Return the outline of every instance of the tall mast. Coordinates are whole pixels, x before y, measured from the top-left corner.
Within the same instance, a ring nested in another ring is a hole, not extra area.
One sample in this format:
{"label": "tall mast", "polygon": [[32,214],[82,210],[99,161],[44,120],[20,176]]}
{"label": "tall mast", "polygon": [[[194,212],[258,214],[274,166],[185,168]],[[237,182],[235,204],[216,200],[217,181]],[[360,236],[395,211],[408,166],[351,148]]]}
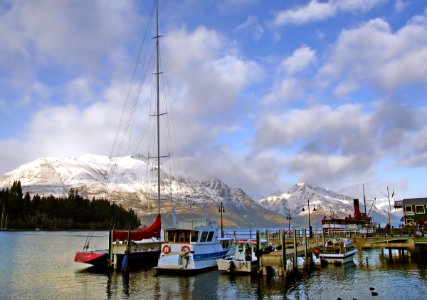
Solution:
{"label": "tall mast", "polygon": [[389,206],[388,217],[388,223],[391,227],[391,208],[390,199],[389,188],[387,185],[387,194]]}
{"label": "tall mast", "polygon": [[363,193],[364,207],[365,216],[367,217],[366,202],[365,192],[364,183],[363,185]]}
{"label": "tall mast", "polygon": [[157,192],[158,210],[158,214],[160,214],[160,91],[159,93],[160,86],[160,82],[159,77],[160,73],[159,60],[159,31],[158,4],[158,0],[156,0],[156,56],[156,75],[157,95],[156,93],[157,101],[157,114],[156,112],[157,120],[157,173],[158,171],[157,178]]}

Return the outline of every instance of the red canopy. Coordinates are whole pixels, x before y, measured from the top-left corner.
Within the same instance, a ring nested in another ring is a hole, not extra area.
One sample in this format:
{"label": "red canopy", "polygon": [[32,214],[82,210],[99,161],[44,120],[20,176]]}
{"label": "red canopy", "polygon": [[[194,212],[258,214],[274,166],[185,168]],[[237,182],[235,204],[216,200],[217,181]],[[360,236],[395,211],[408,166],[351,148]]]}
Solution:
{"label": "red canopy", "polygon": [[[149,227],[142,229],[134,230],[130,231],[130,240],[139,240],[151,238],[153,237],[160,238],[161,226],[161,217],[159,213],[154,221]],[[129,231],[113,231],[113,241],[119,240],[124,241],[124,240],[128,240],[128,235]]]}

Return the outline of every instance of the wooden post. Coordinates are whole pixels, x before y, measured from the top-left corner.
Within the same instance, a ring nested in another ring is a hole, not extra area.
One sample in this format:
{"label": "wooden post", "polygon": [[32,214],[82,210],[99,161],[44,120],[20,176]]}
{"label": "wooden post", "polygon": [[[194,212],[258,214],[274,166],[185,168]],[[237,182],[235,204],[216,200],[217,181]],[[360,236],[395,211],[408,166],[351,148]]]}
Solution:
{"label": "wooden post", "polygon": [[297,233],[295,228],[293,232],[293,245],[294,249],[293,264],[293,268],[296,269],[297,269],[297,260],[298,254],[297,256],[298,249],[296,233]]}
{"label": "wooden post", "polygon": [[287,264],[286,255],[286,232],[285,230],[281,230],[279,231],[282,247],[282,262],[283,272],[285,275],[286,271],[286,262]]}
{"label": "wooden post", "polygon": [[262,269],[261,260],[262,255],[261,253],[261,249],[260,232],[258,229],[256,232],[256,245],[258,264],[258,273],[260,273]]}
{"label": "wooden post", "polygon": [[325,251],[325,235],[323,229],[322,230],[322,251]]}
{"label": "wooden post", "polygon": [[306,267],[308,264],[308,260],[307,262],[308,256],[308,241],[305,227],[303,230],[302,228],[303,238],[304,254],[304,263]]}
{"label": "wooden post", "polygon": [[266,234],[267,246],[270,246],[270,231],[268,230],[266,230]]}
{"label": "wooden post", "polygon": [[316,230],[315,241],[316,248],[318,245],[318,230]]}
{"label": "wooden post", "polygon": [[109,269],[112,265],[113,259],[113,232],[111,229],[109,232],[109,245],[108,252],[109,250],[108,255],[109,253],[108,267]]}

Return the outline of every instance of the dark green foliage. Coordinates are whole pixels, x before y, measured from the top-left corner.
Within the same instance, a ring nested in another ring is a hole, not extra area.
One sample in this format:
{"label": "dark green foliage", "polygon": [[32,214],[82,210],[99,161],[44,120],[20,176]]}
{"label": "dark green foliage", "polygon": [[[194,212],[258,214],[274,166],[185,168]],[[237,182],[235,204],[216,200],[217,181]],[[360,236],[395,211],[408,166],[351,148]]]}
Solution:
{"label": "dark green foliage", "polygon": [[24,196],[23,194],[20,181],[13,183],[12,188],[0,190],[0,226],[4,228],[13,229],[31,229],[35,228],[46,229],[109,229],[113,228],[124,229],[131,229],[140,225],[138,218],[133,209],[125,210],[122,206],[112,203],[105,199],[98,199],[94,198],[91,200],[85,199],[79,195],[77,191],[71,189],[67,198],[57,198],[53,196],[43,197],[36,195],[31,198],[27,192]]}

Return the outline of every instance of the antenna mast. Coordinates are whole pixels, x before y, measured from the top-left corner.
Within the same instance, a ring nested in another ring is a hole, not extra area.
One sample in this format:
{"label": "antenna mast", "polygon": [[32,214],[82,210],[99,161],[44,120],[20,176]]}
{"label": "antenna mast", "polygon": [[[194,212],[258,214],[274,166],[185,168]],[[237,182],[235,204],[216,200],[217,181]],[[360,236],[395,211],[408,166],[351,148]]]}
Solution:
{"label": "antenna mast", "polygon": [[365,216],[367,217],[366,202],[365,192],[364,183],[363,185],[363,193],[364,207]]}
{"label": "antenna mast", "polygon": [[156,43],[156,82],[157,88],[156,92],[157,102],[157,110],[156,114],[157,118],[157,173],[158,171],[157,178],[157,190],[158,210],[158,214],[160,214],[160,157],[160,91],[159,93],[160,86],[160,82],[159,77],[160,73],[159,60],[159,23],[158,10],[159,2],[160,1],[156,0],[156,37],[155,35]]}

